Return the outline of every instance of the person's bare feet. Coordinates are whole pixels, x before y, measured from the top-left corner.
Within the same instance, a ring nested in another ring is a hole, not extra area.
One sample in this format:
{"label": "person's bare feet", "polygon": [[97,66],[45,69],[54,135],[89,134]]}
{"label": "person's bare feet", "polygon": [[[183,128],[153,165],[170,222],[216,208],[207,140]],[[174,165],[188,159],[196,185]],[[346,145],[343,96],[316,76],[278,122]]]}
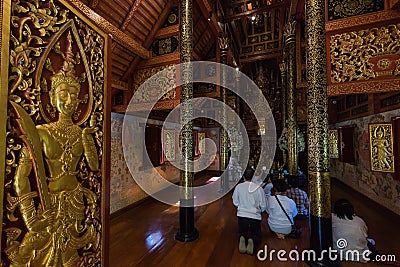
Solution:
{"label": "person's bare feet", "polygon": [[280,233],[276,233],[277,237],[280,239],[285,239],[285,235]]}

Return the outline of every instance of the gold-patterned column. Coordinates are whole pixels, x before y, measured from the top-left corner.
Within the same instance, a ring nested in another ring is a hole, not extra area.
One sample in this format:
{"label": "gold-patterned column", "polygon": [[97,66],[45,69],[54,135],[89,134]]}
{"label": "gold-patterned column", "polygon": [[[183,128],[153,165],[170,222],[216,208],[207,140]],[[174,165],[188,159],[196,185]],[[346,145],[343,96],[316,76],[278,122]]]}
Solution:
{"label": "gold-patterned column", "polygon": [[[228,133],[225,129],[227,126],[227,91],[226,87],[227,81],[227,74],[224,68],[220,68],[221,82],[221,98],[224,104],[221,113],[221,117],[220,119],[222,127],[221,128],[221,137],[220,160],[220,169],[222,173],[225,170],[228,164],[229,159],[228,154],[228,143],[229,145]],[[230,41],[228,37],[223,36],[218,38],[218,42],[220,51],[220,64],[227,64],[227,55]],[[221,180],[221,191],[225,191],[229,190],[228,179],[228,175],[222,175]]]}
{"label": "gold-patterned column", "polygon": [[[240,97],[237,96],[235,100],[236,110],[237,115],[240,117],[240,111],[241,113],[240,106]],[[239,89],[240,87],[240,77],[241,73],[238,69],[235,76],[236,88]],[[238,149],[235,154],[236,162],[240,162],[240,153]],[[241,125],[240,120],[237,120],[236,129],[240,130],[241,129]]]}
{"label": "gold-patterned column", "polygon": [[287,96],[287,64],[286,62],[282,62],[279,66],[281,75],[281,79],[282,83],[281,88],[281,103],[282,123],[282,131],[284,130],[286,126],[287,116],[287,100],[286,102]]}
{"label": "gold-patterned column", "polygon": [[295,48],[296,44],[296,22],[294,21],[286,24],[284,31],[285,42],[285,46],[287,50],[287,127],[288,166],[288,170],[289,174],[294,175],[298,175],[298,160],[297,137],[297,118],[296,111],[297,113],[296,96],[296,52]]}
{"label": "gold-patterned column", "polygon": [[[193,151],[193,109],[192,105],[186,102],[193,99],[193,70],[191,66],[183,65],[180,70],[182,84],[181,87],[181,115],[182,135],[182,153],[181,164],[182,168],[180,174],[180,184],[181,188],[180,197],[180,228],[176,234],[175,239],[180,241],[187,242],[197,239],[198,233],[194,226],[194,207],[193,184],[193,162],[194,158]],[[193,48],[192,44],[193,40],[192,0],[180,0],[180,63],[190,63],[192,59]]]}
{"label": "gold-patterned column", "polygon": [[321,251],[332,246],[331,221],[330,179],[329,174],[328,144],[327,83],[326,68],[325,25],[325,1],[313,0],[306,0],[306,24],[307,54],[307,82],[308,130],[308,164],[310,207],[310,223],[311,229],[310,242],[311,248],[317,251]]}

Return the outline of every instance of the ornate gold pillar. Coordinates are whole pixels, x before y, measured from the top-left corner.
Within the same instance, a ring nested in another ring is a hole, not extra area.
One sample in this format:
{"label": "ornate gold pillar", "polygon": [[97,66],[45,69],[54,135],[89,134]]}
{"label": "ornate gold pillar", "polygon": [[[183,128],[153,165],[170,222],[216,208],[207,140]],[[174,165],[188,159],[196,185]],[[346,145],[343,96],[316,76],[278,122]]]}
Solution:
{"label": "ornate gold pillar", "polygon": [[281,88],[281,103],[282,123],[282,130],[281,128],[282,132],[286,126],[287,116],[287,100],[286,102],[287,96],[287,64],[286,62],[282,62],[279,66],[281,74],[281,79],[282,83]]}
{"label": "ornate gold pillar", "polygon": [[284,32],[285,42],[285,46],[287,50],[287,117],[288,154],[288,170],[289,174],[294,175],[298,175],[298,160],[297,137],[297,118],[296,111],[297,113],[296,98],[296,53],[295,49],[296,41],[295,27],[296,23],[295,21],[287,23],[285,27]]}
{"label": "ornate gold pillar", "polygon": [[306,28],[307,50],[307,82],[308,130],[308,164],[310,207],[310,223],[311,229],[310,244],[312,249],[319,252],[332,246],[331,211],[330,188],[329,166],[328,151],[328,136],[327,91],[325,33],[325,1],[313,0],[306,0]]}
{"label": "ornate gold pillar", "polygon": [[[221,137],[220,160],[220,169],[222,173],[225,170],[228,164],[229,157],[228,156],[228,143],[229,145],[228,132],[223,128],[227,126],[227,91],[226,87],[227,81],[227,75],[225,69],[221,67],[220,71],[221,79],[221,98],[224,104],[221,113],[221,117],[220,119],[222,127],[221,128]],[[223,36],[218,38],[218,42],[220,51],[220,64],[227,64],[227,55],[230,41],[228,37]],[[220,191],[225,191],[229,190],[228,179],[228,175],[222,175],[221,180],[221,187]]]}
{"label": "ornate gold pillar", "polygon": [[[181,101],[182,105],[181,110],[180,117],[182,128],[182,153],[181,164],[182,168],[180,174],[180,184],[181,188],[180,197],[180,228],[175,235],[175,239],[180,241],[187,242],[197,239],[198,233],[194,226],[194,207],[193,184],[193,173],[194,169],[193,162],[194,158],[193,151],[193,108],[191,104],[186,102],[193,99],[193,71],[191,66],[181,66],[180,73],[182,82],[181,89]],[[192,16],[192,0],[180,0],[180,63],[190,63],[192,60],[192,51],[193,53],[192,42],[193,23]]]}
{"label": "ornate gold pillar", "polygon": [[[240,111],[241,113],[240,104],[240,97],[236,96],[235,102],[236,106],[236,112],[239,117],[240,117]],[[240,88],[240,77],[241,73],[238,69],[235,76],[236,88]],[[236,162],[239,162],[240,160],[240,153],[238,149],[235,154]],[[241,125],[240,120],[237,120],[236,129],[241,129]]]}

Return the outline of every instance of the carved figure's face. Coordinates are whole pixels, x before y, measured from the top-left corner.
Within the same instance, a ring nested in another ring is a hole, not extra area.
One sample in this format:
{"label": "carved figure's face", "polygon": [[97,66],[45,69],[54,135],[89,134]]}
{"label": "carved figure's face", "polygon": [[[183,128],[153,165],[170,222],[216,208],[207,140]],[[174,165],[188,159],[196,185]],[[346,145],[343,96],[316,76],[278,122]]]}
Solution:
{"label": "carved figure's face", "polygon": [[73,114],[76,110],[79,103],[78,95],[80,90],[80,88],[65,83],[61,83],[55,90],[53,104],[60,113],[67,116],[72,116]]}

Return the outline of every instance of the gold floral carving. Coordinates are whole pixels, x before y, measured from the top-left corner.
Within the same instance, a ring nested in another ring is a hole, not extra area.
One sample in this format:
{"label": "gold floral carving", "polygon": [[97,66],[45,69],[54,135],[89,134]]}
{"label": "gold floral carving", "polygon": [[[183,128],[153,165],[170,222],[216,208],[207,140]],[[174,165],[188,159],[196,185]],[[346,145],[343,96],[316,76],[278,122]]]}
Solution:
{"label": "gold floral carving", "polygon": [[104,154],[106,138],[105,123],[106,82],[107,78],[106,67],[108,37],[84,18],[80,18],[77,11],[64,2],[20,0],[14,0],[12,6],[9,55],[8,86],[3,87],[8,91],[6,148],[4,191],[6,201],[1,208],[6,211],[2,224],[2,229],[6,234],[2,238],[2,263],[15,266],[100,266],[104,252],[102,245],[105,215],[102,210],[105,199],[102,166],[105,161]]}
{"label": "gold floral carving", "polygon": [[330,37],[330,63],[331,67],[330,80],[332,84],[345,82],[370,80],[379,77],[385,78],[400,76],[400,23],[379,28],[375,28],[339,34],[334,35]]}
{"label": "gold floral carving", "polygon": [[177,160],[175,159],[176,149],[176,130],[172,129],[164,129],[163,132],[163,144],[165,159],[171,162]]}
{"label": "gold floral carving", "polygon": [[394,164],[393,143],[393,139],[392,124],[388,123],[382,123],[378,124],[369,124],[370,145],[371,165],[371,170],[373,171],[390,172],[394,172]]}
{"label": "gold floral carving", "polygon": [[370,93],[379,93],[393,91],[400,90],[400,78],[396,79],[378,80],[361,81],[348,83],[342,83],[332,84],[328,86],[328,95],[331,96],[346,94]]}
{"label": "gold floral carving", "polygon": [[338,139],[338,130],[336,129],[330,129],[328,133],[329,151],[329,157],[332,158],[339,158]]}
{"label": "gold floral carving", "polygon": [[352,28],[363,26],[370,24],[374,24],[378,22],[382,22],[387,21],[398,19],[400,16],[400,11],[396,10],[386,10],[384,11],[376,12],[369,14],[365,14],[361,16],[357,16],[356,18],[344,18],[339,20],[331,21],[327,22],[325,28],[326,32],[339,31],[343,31]]}
{"label": "gold floral carving", "polygon": [[[358,1],[336,0],[334,1],[328,1],[329,5],[328,6],[328,10],[333,18],[338,19],[352,16],[361,15],[378,11],[383,9],[383,0],[378,1],[376,0]],[[382,6],[379,4],[382,3]]]}

